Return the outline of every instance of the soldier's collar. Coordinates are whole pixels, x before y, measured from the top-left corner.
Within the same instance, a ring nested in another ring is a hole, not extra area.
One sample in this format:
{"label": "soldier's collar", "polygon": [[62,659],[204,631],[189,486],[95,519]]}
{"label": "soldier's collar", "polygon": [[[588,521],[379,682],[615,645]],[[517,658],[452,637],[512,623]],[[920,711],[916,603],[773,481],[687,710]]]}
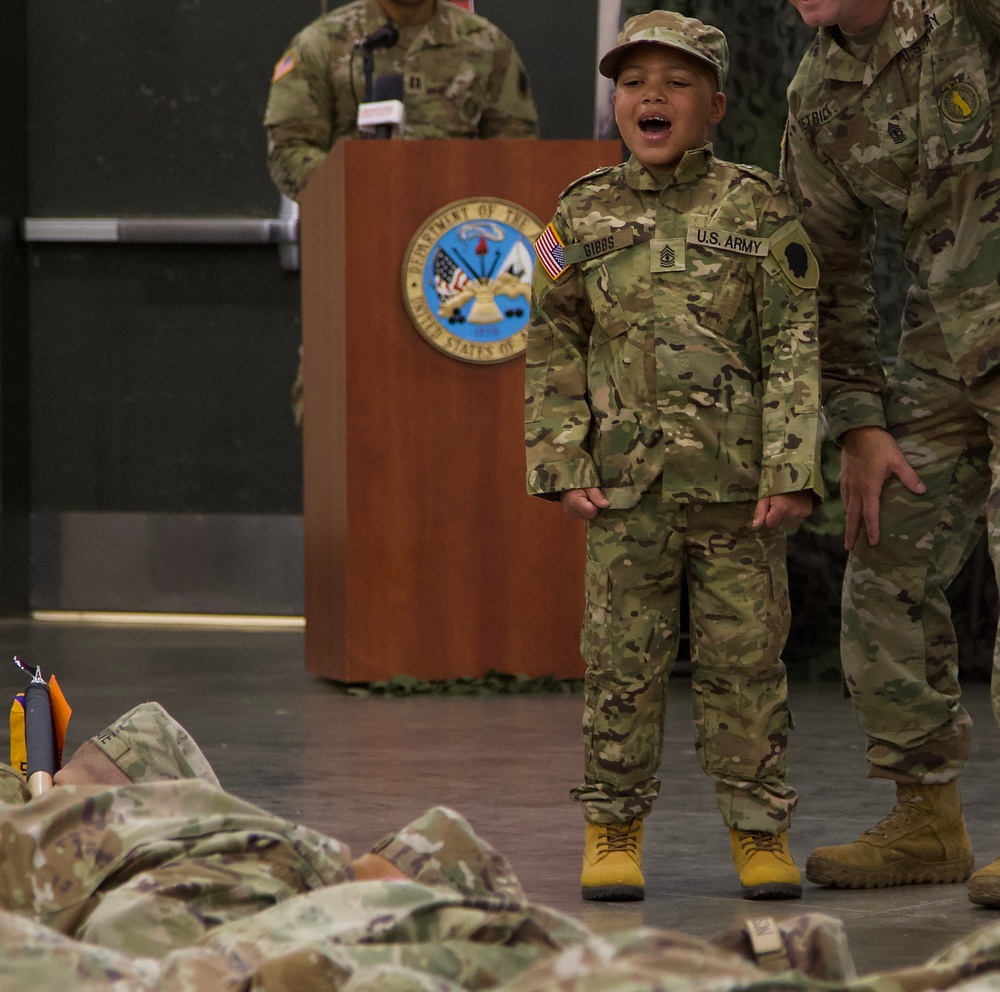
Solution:
{"label": "soldier's collar", "polygon": [[384,24],[389,20],[388,16],[377,0],[367,0],[364,10],[365,32],[369,34]]}
{"label": "soldier's collar", "polygon": [[864,84],[869,86],[888,64],[907,50],[918,49],[933,28],[940,22],[941,14],[926,14],[925,4],[893,1],[867,64]]}
{"label": "soldier's collar", "polygon": [[[452,6],[438,2],[432,17],[425,23],[404,28],[400,26],[400,33],[411,37],[411,44],[420,39],[420,47],[439,43],[454,44],[458,38],[454,20],[447,15]],[[386,23],[391,18],[377,0],[367,0],[365,7],[365,33],[369,34]],[[422,37],[427,33],[427,38]]]}
{"label": "soldier's collar", "polygon": [[856,83],[863,83],[868,72],[867,64],[861,61],[840,43],[838,32],[832,28],[820,28],[819,35],[818,61],[824,68],[824,75],[827,80]]}
{"label": "soldier's collar", "polygon": [[826,79],[870,85],[886,66],[905,50],[918,46],[941,18],[941,13],[925,14],[922,5],[906,1],[894,0],[883,23],[867,63],[856,59],[838,40],[838,32],[830,28],[821,28],[819,32],[819,58],[824,66]]}
{"label": "soldier's collar", "polygon": [[436,6],[434,14],[430,20],[421,26],[419,37],[422,47],[429,47],[441,44],[460,44],[462,36],[459,27],[460,20],[464,12],[462,8],[450,3],[439,1]]}
{"label": "soldier's collar", "polygon": [[713,148],[711,142],[701,147],[686,151],[666,183],[661,183],[632,155],[626,163],[624,173],[626,181],[631,188],[638,190],[654,191],[695,180],[708,173],[713,156]]}

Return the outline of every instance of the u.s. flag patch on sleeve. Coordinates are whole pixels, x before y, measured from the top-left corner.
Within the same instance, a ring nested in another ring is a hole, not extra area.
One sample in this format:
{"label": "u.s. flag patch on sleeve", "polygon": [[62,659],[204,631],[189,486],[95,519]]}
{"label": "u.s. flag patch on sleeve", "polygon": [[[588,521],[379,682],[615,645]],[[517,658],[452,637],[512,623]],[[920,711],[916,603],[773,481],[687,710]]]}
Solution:
{"label": "u.s. flag patch on sleeve", "polygon": [[296,64],[295,55],[293,51],[289,51],[275,65],[272,76],[272,83],[276,82],[289,72],[295,68]]}
{"label": "u.s. flag patch on sleeve", "polygon": [[536,240],[534,244],[535,253],[542,266],[553,281],[557,280],[567,269],[564,256],[564,245],[554,226],[550,223]]}

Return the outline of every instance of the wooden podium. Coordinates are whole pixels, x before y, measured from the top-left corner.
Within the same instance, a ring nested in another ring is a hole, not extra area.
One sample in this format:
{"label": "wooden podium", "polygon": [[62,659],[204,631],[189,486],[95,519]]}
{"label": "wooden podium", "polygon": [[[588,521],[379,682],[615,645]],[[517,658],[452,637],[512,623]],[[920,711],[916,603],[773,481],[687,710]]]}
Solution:
{"label": "wooden podium", "polygon": [[408,244],[429,217],[454,201],[472,197],[496,197],[513,202],[547,225],[563,187],[595,167],[621,160],[617,142],[501,140],[344,141],[337,144],[301,196],[302,308],[305,376],[304,491],[306,669],[339,682],[368,682],[403,674],[429,680],[482,675],[491,670],[532,676],[581,677],[579,634],[583,612],[584,526],[567,518],[560,507],[526,495],[523,434],[524,356],[496,364],[473,364],[442,353],[419,333],[404,304],[401,271]]}

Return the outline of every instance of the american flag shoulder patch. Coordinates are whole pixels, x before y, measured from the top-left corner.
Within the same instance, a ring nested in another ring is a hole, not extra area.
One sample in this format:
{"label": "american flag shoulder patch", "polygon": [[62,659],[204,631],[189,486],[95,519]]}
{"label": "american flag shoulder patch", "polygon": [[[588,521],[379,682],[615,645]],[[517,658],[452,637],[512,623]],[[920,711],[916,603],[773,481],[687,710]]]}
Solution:
{"label": "american flag shoulder patch", "polygon": [[568,267],[565,262],[564,253],[564,245],[554,226],[550,223],[536,240],[534,244],[535,253],[542,266],[553,281],[558,280]]}
{"label": "american flag shoulder patch", "polygon": [[277,81],[295,68],[296,63],[295,56],[293,51],[288,51],[275,65],[272,77],[272,83]]}

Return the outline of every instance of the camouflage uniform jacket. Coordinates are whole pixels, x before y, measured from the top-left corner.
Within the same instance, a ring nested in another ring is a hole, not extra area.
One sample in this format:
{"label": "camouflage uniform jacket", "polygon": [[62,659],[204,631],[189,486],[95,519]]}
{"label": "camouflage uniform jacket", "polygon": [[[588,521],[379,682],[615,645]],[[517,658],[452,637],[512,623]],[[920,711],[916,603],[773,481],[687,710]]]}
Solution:
{"label": "camouflage uniform jacket", "polygon": [[97,903],[114,892],[114,887],[140,871],[149,871],[157,866],[220,856],[237,864],[244,856],[282,866],[301,892],[352,879],[350,853],[346,846],[305,827],[290,823],[203,781],[190,779],[122,786],[59,786],[28,802],[0,806],[0,908],[38,920],[72,936]]}
{"label": "camouflage uniform jacket", "polygon": [[[402,73],[404,82],[404,138],[521,138],[538,136],[538,118],[526,70],[510,39],[492,23],[443,0],[439,0],[434,17],[418,31],[409,46],[374,49],[374,79],[383,74]],[[296,196],[337,139],[358,136],[356,125],[358,105],[365,95],[361,56],[353,51],[354,43],[386,23],[387,17],[377,0],[356,0],[317,19],[298,34],[275,68],[264,122],[268,130],[268,168],[275,183],[290,196]]]}
{"label": "camouflage uniform jacket", "polygon": [[544,264],[536,264],[526,371],[527,486],[529,493],[552,498],[571,488],[602,487],[613,508],[630,508],[655,484],[661,485],[664,499],[682,502],[746,501],[780,493],[809,490],[823,494],[817,447],[820,423],[815,295],[816,266],[792,203],[774,177],[761,170],[719,161],[708,147],[687,152],[664,189],[633,157],[623,165],[597,170],[564,190],[552,226],[564,246],[566,269],[553,280]]}
{"label": "camouflage uniform jacket", "polygon": [[[220,879],[251,894],[256,884],[252,868],[268,851],[274,823],[258,838],[256,850],[216,842],[233,853],[229,871],[208,878],[209,896],[202,904],[207,926],[178,929],[172,950],[162,956],[133,951],[128,941],[68,940],[24,910],[20,916],[0,909],[0,990],[110,990],[127,992],[247,992],[282,989],[321,992],[350,988],[354,992],[458,992],[494,989],[538,961],[589,938],[586,927],[567,916],[529,902],[505,859],[477,836],[462,816],[439,806],[380,842],[375,850],[411,875],[412,881],[382,880],[352,882],[349,877],[332,877],[327,884],[271,904],[260,898],[243,917],[217,921]],[[22,892],[36,883],[35,910],[57,900],[65,904],[78,887],[73,875],[73,854],[80,859],[79,874],[90,875],[89,849],[65,831],[61,809],[49,807],[54,817],[38,814],[34,834],[65,839],[61,849],[46,845],[48,857],[61,856],[63,874],[47,871],[42,854],[14,885]],[[183,909],[198,889],[198,874],[179,874],[166,894]],[[193,838],[204,804],[196,800],[183,808],[191,813],[186,833]],[[101,887],[106,891],[126,881],[128,873],[118,867]],[[125,803],[136,801],[134,790],[156,786],[119,787]],[[163,837],[141,860],[146,867],[164,846]],[[110,823],[111,837],[102,845],[109,848],[123,824]],[[98,837],[104,806],[97,804],[99,818],[88,838]],[[18,857],[30,844],[26,838],[11,852]],[[48,921],[69,931],[66,917]],[[209,792],[202,782],[186,796]],[[131,935],[145,947],[147,933]],[[331,852],[347,850],[327,839]],[[182,869],[189,864],[182,851],[177,863]],[[206,827],[220,826],[212,817]]]}
{"label": "camouflage uniform jacket", "polygon": [[[826,412],[835,438],[851,427],[885,424],[881,395],[885,382],[876,342],[878,327],[870,278],[876,212],[886,211],[900,222],[904,257],[915,282],[905,309],[901,353],[920,367],[972,384],[1000,364],[1000,322],[997,317],[1000,238],[997,210],[1000,162],[1000,8],[991,0],[894,0],[866,64],[841,47],[833,30],[821,29],[790,86],[783,169],[815,247],[821,273],[819,303]],[[927,328],[941,327],[929,342]]]}

